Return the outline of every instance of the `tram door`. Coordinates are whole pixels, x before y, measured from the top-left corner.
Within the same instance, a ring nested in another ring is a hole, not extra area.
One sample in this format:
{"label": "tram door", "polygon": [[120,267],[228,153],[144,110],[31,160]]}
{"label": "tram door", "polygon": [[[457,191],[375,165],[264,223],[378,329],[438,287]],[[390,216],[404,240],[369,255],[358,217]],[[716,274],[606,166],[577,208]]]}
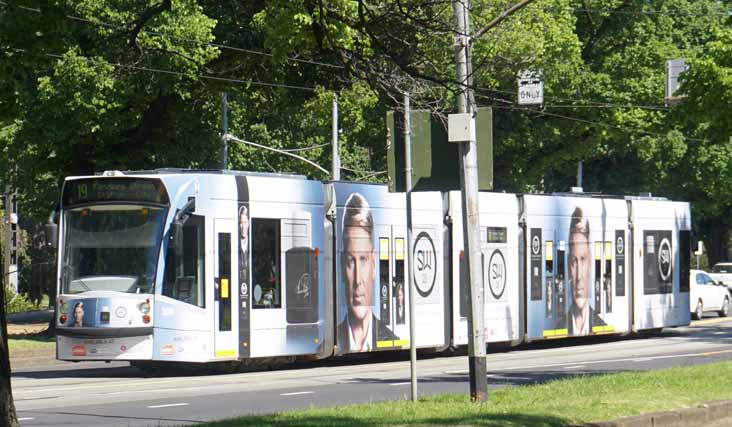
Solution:
{"label": "tram door", "polygon": [[612,262],[614,253],[613,250],[613,243],[609,241],[599,242],[594,242],[594,303],[595,311],[604,319],[606,315],[613,312],[613,303],[614,287]]}
{"label": "tram door", "polygon": [[234,246],[235,228],[235,222],[230,219],[220,219],[216,218],[214,224],[214,356],[218,358],[228,358],[235,357],[238,339],[233,326],[234,312],[234,297],[239,294],[233,292],[232,274],[235,270],[233,268],[235,256]]}
{"label": "tram door", "polygon": [[[376,250],[376,259],[378,263],[378,291],[374,296],[373,306],[378,300],[378,310],[380,323],[393,332],[401,331],[406,328],[408,315],[407,303],[408,299],[408,289],[406,279],[406,231],[404,227],[376,226],[376,237],[378,244]],[[395,340],[377,336],[377,349],[385,349],[399,347],[403,344]]]}

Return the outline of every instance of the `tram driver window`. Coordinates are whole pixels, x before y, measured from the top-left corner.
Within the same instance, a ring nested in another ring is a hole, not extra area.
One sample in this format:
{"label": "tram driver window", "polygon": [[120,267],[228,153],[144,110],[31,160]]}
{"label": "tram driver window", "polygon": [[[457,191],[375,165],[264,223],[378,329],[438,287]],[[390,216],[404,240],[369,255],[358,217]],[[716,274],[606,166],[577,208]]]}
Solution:
{"label": "tram driver window", "polygon": [[276,219],[269,219],[253,218],[252,223],[252,253],[253,305],[254,309],[281,308],[281,274],[280,251],[280,221]]}
{"label": "tram driver window", "polygon": [[203,256],[204,252],[203,217],[192,215],[184,225],[182,235],[182,241],[175,247],[169,246],[167,250],[162,293],[166,296],[200,307],[205,307],[204,288],[204,261]]}

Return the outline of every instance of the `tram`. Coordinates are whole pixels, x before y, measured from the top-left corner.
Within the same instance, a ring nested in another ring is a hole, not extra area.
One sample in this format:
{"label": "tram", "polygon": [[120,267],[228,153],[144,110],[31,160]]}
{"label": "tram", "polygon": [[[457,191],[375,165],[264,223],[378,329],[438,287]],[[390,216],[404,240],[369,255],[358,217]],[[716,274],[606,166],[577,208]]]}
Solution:
{"label": "tram", "polygon": [[[414,303],[417,348],[441,350],[468,343],[466,289],[460,196],[458,192],[412,193],[413,266],[408,265],[406,201],[404,193],[391,193],[382,185],[308,180],[299,176],[240,172],[161,169],[141,172],[105,172],[98,175],[66,178],[58,212],[51,215],[49,229],[58,241],[57,359],[72,361],[94,360],[144,362],[226,362],[244,364],[300,357],[315,359],[359,352],[383,351],[410,348],[408,305]],[[688,203],[648,197],[615,197],[580,194],[529,195],[483,192],[479,194],[481,260],[485,302],[485,336],[487,343],[519,343],[584,335],[623,334],[689,324],[690,212]],[[405,276],[413,268],[416,292],[412,299]]]}

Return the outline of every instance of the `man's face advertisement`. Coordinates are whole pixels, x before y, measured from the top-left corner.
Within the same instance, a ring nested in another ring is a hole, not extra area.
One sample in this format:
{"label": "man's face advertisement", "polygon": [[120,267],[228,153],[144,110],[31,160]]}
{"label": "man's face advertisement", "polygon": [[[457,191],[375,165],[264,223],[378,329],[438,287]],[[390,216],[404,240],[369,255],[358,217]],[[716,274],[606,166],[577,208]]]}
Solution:
{"label": "man's face advertisement", "polygon": [[246,239],[249,227],[249,222],[247,209],[245,206],[241,206],[239,214],[239,221],[240,239]]}
{"label": "man's face advertisement", "polygon": [[577,310],[582,311],[586,308],[588,303],[590,290],[591,256],[590,246],[589,242],[584,234],[580,232],[572,231],[569,237],[569,247],[570,251],[569,258],[569,271],[573,297],[573,302],[574,306]]}
{"label": "man's face advertisement", "polygon": [[375,277],[375,265],[372,242],[367,230],[359,226],[347,226],[344,232],[344,271],[346,282],[347,305],[349,305],[351,312],[355,319],[362,321],[371,315],[372,296]]}

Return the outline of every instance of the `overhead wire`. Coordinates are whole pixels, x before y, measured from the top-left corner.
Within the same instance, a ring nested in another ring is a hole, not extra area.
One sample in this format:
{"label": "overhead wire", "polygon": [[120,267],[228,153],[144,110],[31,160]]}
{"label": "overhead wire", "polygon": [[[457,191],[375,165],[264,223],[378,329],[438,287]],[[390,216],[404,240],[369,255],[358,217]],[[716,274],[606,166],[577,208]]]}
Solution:
{"label": "overhead wire", "polygon": [[329,143],[325,143],[311,146],[307,147],[297,148],[285,149],[281,149],[281,151],[288,152],[295,152],[308,151],[328,146],[332,145],[332,143],[328,142]]}
{"label": "overhead wire", "polygon": [[[189,42],[201,45],[206,45],[226,50],[230,50],[238,52],[270,57],[275,57],[273,53],[259,51],[253,49],[230,46],[218,43],[205,42],[197,40],[168,34],[160,32],[147,30],[141,30],[142,33],[163,37],[167,37],[172,40]],[[66,19],[105,27],[109,28],[126,29],[123,25],[107,23],[107,22],[85,18],[73,15],[65,15]],[[289,61],[340,69],[344,66],[289,56],[285,59]],[[17,8],[38,13],[42,13],[40,8],[35,8],[24,6],[16,6]],[[0,4],[7,5],[9,4],[0,0]]]}
{"label": "overhead wire", "polygon": [[[545,99],[550,100],[554,100],[562,102],[578,102],[582,104],[563,105],[559,104],[548,104],[545,106],[555,106],[558,108],[568,108],[572,106],[581,107],[610,108],[633,108],[653,110],[669,110],[665,105],[649,105],[627,104],[622,104],[605,101],[589,100],[552,96],[545,96]],[[480,89],[490,92],[500,93],[517,96],[518,92],[514,91],[495,89]],[[505,103],[513,103],[513,101],[500,98],[493,98],[482,95],[487,98],[498,100]]]}
{"label": "overhead wire", "polygon": [[[134,65],[99,61],[88,57],[78,57],[88,62],[107,64],[119,68],[163,74],[180,76],[185,77],[193,77],[210,80],[242,84],[249,84],[257,86],[274,87],[316,92],[317,88],[276,83],[271,83],[251,80],[227,78],[202,74],[191,75],[181,72]],[[63,55],[44,53],[42,55],[58,59],[65,59]],[[11,50],[18,52],[29,52],[25,49],[11,48]]]}
{"label": "overhead wire", "polygon": [[[535,115],[552,117],[585,124],[592,126],[608,128],[619,130],[623,132],[634,134],[640,134],[644,135],[666,137],[667,135],[662,133],[627,127],[601,122],[560,114],[520,106],[512,105],[492,105],[491,108],[519,111],[536,114]],[[687,141],[703,142],[709,142],[705,139],[684,136]],[[483,97],[479,95],[475,95],[478,97]]]}
{"label": "overhead wire", "polygon": [[238,138],[230,134],[227,134],[223,136],[226,139],[235,141],[240,143],[275,152],[287,155],[307,163],[328,175],[330,175],[330,171],[327,170],[311,160],[301,156],[279,149],[256,143]]}
{"label": "overhead wire", "polygon": [[[524,10],[536,10],[552,12],[565,12],[567,11],[577,13],[603,13],[619,15],[634,15],[679,16],[702,17],[730,17],[732,10],[716,12],[700,12],[686,11],[677,9],[673,10],[647,9],[621,9],[603,8],[560,6],[543,6],[534,4],[525,6]],[[504,10],[507,8],[497,5],[492,7],[487,6],[492,9]],[[471,11],[477,9],[471,7]]]}
{"label": "overhead wire", "polygon": [[604,13],[614,15],[635,15],[642,16],[646,15],[665,16],[678,16],[701,17],[730,17],[730,12],[709,13],[707,12],[702,13],[681,11],[642,10],[601,9],[585,8],[563,8],[547,6],[530,6],[526,9],[540,9],[550,11],[571,11],[577,13]]}
{"label": "overhead wire", "polygon": [[376,176],[387,173],[387,171],[368,171],[358,170],[350,168],[344,166],[340,166],[340,169],[345,170],[349,172],[355,173],[366,174],[360,178],[363,178],[361,179]]}
{"label": "overhead wire", "polygon": [[[227,78],[198,73],[197,78],[234,83],[283,88],[315,92],[316,88],[251,80]],[[668,110],[662,106],[650,106],[627,104],[616,104],[605,102],[590,101],[590,103],[575,105],[557,105],[547,104],[546,107],[553,108],[636,108],[654,110]],[[213,43],[209,43],[147,30],[142,31],[146,33],[170,38],[176,40],[209,45],[213,47],[241,52],[272,57],[270,53]],[[606,9],[596,9],[566,8],[535,6],[525,6],[529,9],[591,11],[613,13],[636,14],[655,14],[660,15],[673,14],[665,11],[622,11]],[[541,111],[540,114],[548,116],[581,122],[592,125],[609,127],[632,132],[664,136],[662,134],[635,129],[630,129],[599,122],[595,122],[549,112]],[[163,74],[191,77],[191,75],[181,72],[134,65],[105,62],[108,64],[120,68]],[[113,28],[125,28],[120,25],[111,24],[101,21],[97,21],[72,15],[65,15],[67,19]],[[343,68],[342,66],[297,58],[287,57],[286,60],[336,68]],[[281,150],[287,152],[293,152],[310,150],[330,145],[329,143],[316,146]],[[479,97],[513,105],[513,101],[476,94]],[[529,111],[528,109],[511,105],[509,106],[493,106],[499,108]],[[41,9],[24,6],[15,6],[21,9],[41,13]],[[583,100],[553,97],[547,97],[547,99],[556,99],[562,101],[574,101],[585,102]],[[730,16],[730,12],[718,14],[701,14],[698,16]],[[490,89],[490,91],[515,95],[517,92]],[[343,167],[342,169],[356,173],[372,173],[367,171],[359,171]],[[63,59],[62,55],[43,53],[49,57]],[[89,58],[83,57],[84,61],[101,62]],[[695,138],[686,138],[690,140],[701,141],[707,140]],[[26,52],[26,49],[14,49],[13,51]],[[9,4],[0,0],[0,4],[7,5]],[[384,171],[380,171],[373,174],[387,173]]]}

